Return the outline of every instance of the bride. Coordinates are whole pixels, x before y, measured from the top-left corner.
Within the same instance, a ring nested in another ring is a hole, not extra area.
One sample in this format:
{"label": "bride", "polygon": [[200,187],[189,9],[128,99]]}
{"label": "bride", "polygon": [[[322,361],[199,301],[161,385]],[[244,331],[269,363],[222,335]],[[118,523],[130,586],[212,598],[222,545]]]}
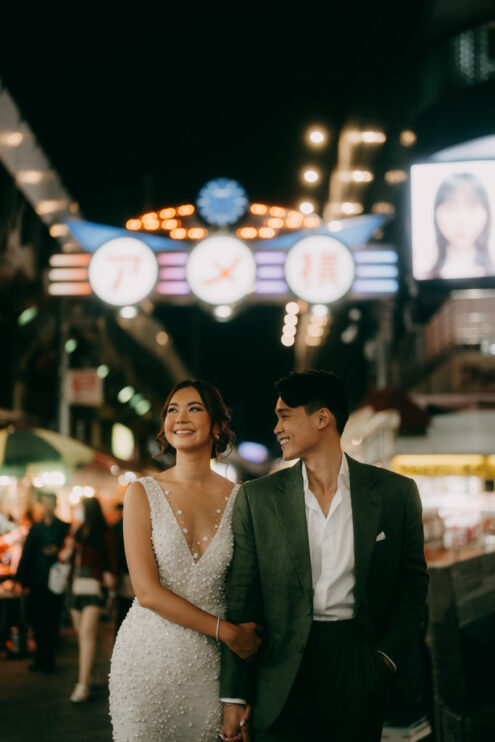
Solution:
{"label": "bride", "polygon": [[115,742],[212,742],[218,739],[222,714],[218,693],[219,643],[223,642],[240,657],[245,659],[255,654],[260,646],[259,629],[252,623],[235,625],[224,620],[226,574],[232,557],[233,543],[231,520],[233,504],[238,487],[210,470],[210,457],[226,450],[232,437],[228,426],[230,415],[218,390],[207,381],[186,380],[177,384],[169,394],[162,412],[163,427],[158,437],[163,452],[172,447],[176,452],[176,465],[162,474],[140,478],[129,486],[124,499],[124,536],[127,561],[136,598],[119,631],[112,656],[110,676],[110,711]]}

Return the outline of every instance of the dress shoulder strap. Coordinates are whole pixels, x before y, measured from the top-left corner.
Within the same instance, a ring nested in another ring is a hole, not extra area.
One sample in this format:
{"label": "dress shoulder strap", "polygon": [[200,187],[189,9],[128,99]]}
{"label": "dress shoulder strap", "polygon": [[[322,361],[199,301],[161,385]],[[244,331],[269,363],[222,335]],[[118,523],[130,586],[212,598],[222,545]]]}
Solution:
{"label": "dress shoulder strap", "polygon": [[135,480],[138,482],[144,487],[148,500],[150,508],[152,522],[156,520],[156,517],[163,504],[164,495],[159,485],[154,478],[150,476],[146,476]]}

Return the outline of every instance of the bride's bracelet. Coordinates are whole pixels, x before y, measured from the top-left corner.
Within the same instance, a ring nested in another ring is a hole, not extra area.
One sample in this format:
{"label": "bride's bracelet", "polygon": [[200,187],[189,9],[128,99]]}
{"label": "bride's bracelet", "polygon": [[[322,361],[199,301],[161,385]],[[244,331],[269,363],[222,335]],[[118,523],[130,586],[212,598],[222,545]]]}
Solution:
{"label": "bride's bracelet", "polygon": [[222,618],[218,617],[217,620],[215,638],[217,643],[219,643],[219,631],[221,619]]}

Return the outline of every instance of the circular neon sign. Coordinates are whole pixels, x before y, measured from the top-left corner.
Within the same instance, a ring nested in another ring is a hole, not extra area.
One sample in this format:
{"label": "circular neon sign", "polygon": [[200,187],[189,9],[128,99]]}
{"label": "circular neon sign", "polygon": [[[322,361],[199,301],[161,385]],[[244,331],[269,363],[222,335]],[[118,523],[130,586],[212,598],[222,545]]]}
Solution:
{"label": "circular neon sign", "polygon": [[254,286],[256,273],[256,264],[250,249],[241,241],[233,237],[225,235],[218,235],[204,240],[193,249],[188,260],[186,268],[187,280],[192,291],[198,298],[207,303],[217,305],[228,305],[239,301],[252,291]]}
{"label": "circular neon sign", "polygon": [[323,235],[314,235],[304,238],[295,244],[289,252],[285,264],[285,274],[288,285],[295,295],[311,303],[320,303],[325,304],[337,301],[347,293],[351,287],[355,273],[355,264],[349,249],[339,241],[331,237]]}
{"label": "circular neon sign", "polygon": [[94,254],[89,265],[89,281],[95,294],[104,301],[115,306],[131,305],[140,302],[150,294],[156,283],[158,276],[158,265],[153,251],[144,243],[138,239],[126,237],[119,237],[104,243]]}

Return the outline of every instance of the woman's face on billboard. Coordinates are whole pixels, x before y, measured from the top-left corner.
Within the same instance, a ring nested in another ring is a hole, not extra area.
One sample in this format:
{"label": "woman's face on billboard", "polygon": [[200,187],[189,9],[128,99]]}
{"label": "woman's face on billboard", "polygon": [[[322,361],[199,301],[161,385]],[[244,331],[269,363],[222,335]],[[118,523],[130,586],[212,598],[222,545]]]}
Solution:
{"label": "woman's face on billboard", "polygon": [[485,206],[480,202],[472,188],[468,187],[455,188],[443,203],[439,204],[436,210],[436,220],[438,228],[450,246],[458,250],[467,250],[474,249],[476,242],[486,225],[488,216]]}

